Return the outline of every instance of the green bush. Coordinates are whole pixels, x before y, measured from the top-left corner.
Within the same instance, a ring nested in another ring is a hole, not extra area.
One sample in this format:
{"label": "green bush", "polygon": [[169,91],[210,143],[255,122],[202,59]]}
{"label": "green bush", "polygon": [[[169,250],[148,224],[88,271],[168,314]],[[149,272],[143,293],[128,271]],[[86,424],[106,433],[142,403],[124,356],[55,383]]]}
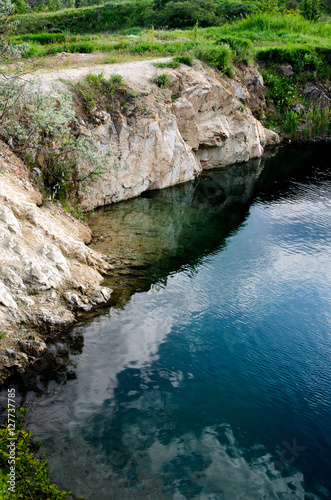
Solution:
{"label": "green bush", "polygon": [[56,12],[42,12],[19,16],[20,24],[18,28],[18,33],[36,33],[46,31],[53,32],[87,33],[98,33],[103,31],[116,30],[137,26],[148,27],[152,22],[153,15],[152,4],[152,0],[139,0],[120,3],[115,2],[107,3],[102,5],[72,9],[66,9]]}
{"label": "green bush", "polygon": [[26,0],[14,0],[13,3],[15,7],[14,9],[14,13],[17,14],[24,14],[30,12],[30,6],[24,1]]}
{"label": "green bush", "polygon": [[[306,47],[288,46],[290,47],[280,48],[276,47],[268,49],[264,49],[257,51],[257,60],[273,64],[276,63],[287,63],[292,65],[295,74],[293,79],[302,80],[309,79],[314,74],[327,79],[331,71],[331,49],[322,47]],[[303,74],[307,71],[307,75]]]}
{"label": "green bush", "polygon": [[216,11],[216,15],[219,17],[224,17],[228,20],[242,19],[242,18],[246,17],[256,11],[257,6],[255,2],[251,2],[238,0],[219,0],[217,4]]}
{"label": "green bush", "polygon": [[216,2],[213,0],[186,0],[182,1],[170,1],[165,4],[162,9],[155,13],[155,18],[153,22],[157,26],[166,26],[169,28],[191,27],[198,23],[200,27],[220,25],[220,21],[216,14]]}
{"label": "green bush", "polygon": [[196,53],[196,57],[201,60],[212,66],[214,66],[223,71],[227,68],[231,60],[231,49],[225,46],[211,45],[209,46],[205,46],[197,49]]}
{"label": "green bush", "polygon": [[27,411],[21,408],[20,413],[16,418],[15,430],[14,433],[16,438],[15,445],[15,453],[16,457],[15,464],[15,497],[7,489],[7,481],[10,470],[10,466],[8,462],[10,457],[9,453],[8,444],[10,442],[8,438],[13,436],[5,424],[0,430],[0,498],[3,500],[10,500],[14,498],[41,500],[69,500],[69,493],[59,489],[50,481],[47,462],[44,456],[38,457],[37,454],[42,443],[32,441],[32,432],[28,432],[22,429],[22,419]]}
{"label": "green bush", "polygon": [[254,48],[252,43],[250,40],[231,36],[223,36],[217,40],[217,44],[228,44],[232,50],[234,54],[234,58],[237,62],[242,61],[248,64],[252,61],[253,56],[254,52]]}
{"label": "green bush", "polygon": [[304,18],[309,20],[312,21],[317,21],[317,20],[321,15],[321,7],[320,0],[302,0],[301,6],[302,8],[302,14]]}
{"label": "green bush", "polygon": [[167,74],[163,73],[163,74],[158,75],[153,78],[152,82],[158,86],[160,88],[165,88],[169,84],[170,80]]}
{"label": "green bush", "polygon": [[158,62],[154,63],[155,68],[156,67],[163,68],[177,68],[180,66],[180,62],[177,61],[173,59],[174,60],[172,60],[165,62]]}
{"label": "green bush", "polygon": [[295,87],[291,85],[287,78],[270,72],[264,72],[263,74],[264,82],[267,88],[267,99],[271,100],[279,111],[285,111],[292,103],[296,94]]}
{"label": "green bush", "polygon": [[189,55],[179,55],[174,58],[175,62],[177,62],[181,64],[184,64],[191,67],[193,64],[193,57]]}

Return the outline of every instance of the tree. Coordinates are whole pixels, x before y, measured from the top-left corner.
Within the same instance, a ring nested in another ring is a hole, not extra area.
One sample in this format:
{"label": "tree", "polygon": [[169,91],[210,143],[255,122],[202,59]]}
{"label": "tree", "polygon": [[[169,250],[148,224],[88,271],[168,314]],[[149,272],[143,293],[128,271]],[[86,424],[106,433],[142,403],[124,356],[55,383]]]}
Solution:
{"label": "tree", "polygon": [[320,1],[318,0],[303,0],[302,5],[302,14],[304,18],[311,21],[315,21],[319,19],[320,15]]}

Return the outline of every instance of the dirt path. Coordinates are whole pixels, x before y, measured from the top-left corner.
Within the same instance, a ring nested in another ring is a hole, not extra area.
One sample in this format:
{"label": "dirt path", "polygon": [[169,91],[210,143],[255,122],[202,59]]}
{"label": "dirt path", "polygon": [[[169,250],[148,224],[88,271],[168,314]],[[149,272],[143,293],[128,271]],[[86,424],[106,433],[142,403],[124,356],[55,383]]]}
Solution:
{"label": "dirt path", "polygon": [[98,74],[102,73],[106,79],[115,74],[120,74],[128,85],[139,91],[150,90],[151,86],[151,81],[156,73],[162,72],[162,69],[155,67],[153,63],[172,59],[168,57],[149,60],[108,64],[100,64],[67,69],[49,70],[42,69],[33,74],[33,77],[42,76],[41,84],[44,89],[49,89],[54,82],[58,80],[66,80],[77,81],[89,73]]}

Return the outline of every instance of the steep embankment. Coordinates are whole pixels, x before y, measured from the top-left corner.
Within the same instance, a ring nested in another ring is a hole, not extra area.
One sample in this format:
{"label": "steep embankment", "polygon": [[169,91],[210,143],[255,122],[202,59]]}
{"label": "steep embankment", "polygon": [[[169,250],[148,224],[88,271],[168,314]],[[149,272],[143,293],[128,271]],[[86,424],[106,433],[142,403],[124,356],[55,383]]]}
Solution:
{"label": "steep embankment", "polygon": [[46,349],[43,336],[49,333],[59,331],[75,321],[74,310],[88,310],[109,300],[111,291],[101,286],[102,274],[110,267],[104,257],[85,246],[91,240],[91,233],[88,227],[64,213],[61,207],[56,204],[49,203],[45,206],[38,206],[42,200],[40,193],[31,186],[25,167],[14,155],[9,154],[9,161],[0,161],[0,329],[1,335],[0,358],[0,382],[16,369],[21,369]]}
{"label": "steep embankment", "polygon": [[[76,69],[64,70],[57,74],[53,73],[43,75],[43,86],[48,88],[55,78],[60,76],[67,81],[76,81],[90,73],[97,74],[102,72],[105,78],[118,73],[134,91],[130,99],[124,99],[124,94],[113,95],[106,107],[97,104],[87,112],[78,108],[74,128],[76,134],[97,137],[100,144],[100,152],[112,151],[110,170],[91,185],[87,193],[79,192],[81,205],[86,210],[136,196],[149,189],[159,189],[193,179],[202,170],[244,161],[254,157],[260,157],[265,146],[277,144],[280,139],[275,132],[265,129],[251,112],[265,108],[262,77],[254,67],[245,67],[233,81],[226,77],[222,79],[210,68],[204,68],[198,61],[194,68],[183,65],[178,69],[159,69],[155,67],[155,60],[135,62]],[[152,83],[158,77],[167,75],[167,88],[160,88]],[[90,168],[81,163],[78,167],[78,177],[85,176]]]}
{"label": "steep embankment", "polygon": [[[62,86],[74,93],[75,118],[70,127],[75,136],[96,137],[101,154],[112,152],[110,168],[92,182],[87,191],[78,188],[77,194],[82,208],[86,210],[136,196],[149,189],[160,189],[192,179],[204,170],[261,156],[266,145],[279,143],[277,133],[265,129],[254,117],[250,109],[265,108],[262,78],[255,68],[246,68],[235,80],[219,79],[212,69],[204,69],[199,62],[193,69],[183,65],[178,69],[158,69],[149,61],[102,66],[105,79],[112,74],[121,74],[127,84],[106,96],[102,103],[97,100],[87,110],[71,83],[90,72],[90,67],[42,74],[42,86],[49,89],[54,80],[62,78]],[[21,369],[47,348],[43,339],[46,333],[59,331],[74,322],[76,310],[89,311],[93,306],[107,302],[111,292],[101,286],[102,275],[109,267],[105,257],[89,249],[86,245],[92,237],[89,228],[65,214],[60,206],[51,203],[41,206],[42,196],[30,183],[27,168],[11,153],[8,161],[2,161],[0,178],[0,329],[1,333],[0,362],[0,382],[15,369]],[[79,163],[76,167],[77,178],[85,177],[94,165]],[[156,76],[167,74],[167,88],[160,88],[152,82]],[[93,73],[100,74],[100,67],[93,67]],[[57,91],[57,98],[61,99],[61,92]]]}

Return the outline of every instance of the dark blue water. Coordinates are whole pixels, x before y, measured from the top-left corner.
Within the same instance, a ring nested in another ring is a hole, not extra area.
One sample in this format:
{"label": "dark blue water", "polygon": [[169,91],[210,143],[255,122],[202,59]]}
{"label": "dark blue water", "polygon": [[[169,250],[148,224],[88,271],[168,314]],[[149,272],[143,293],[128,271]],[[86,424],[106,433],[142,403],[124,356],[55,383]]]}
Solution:
{"label": "dark blue water", "polygon": [[15,383],[21,392],[22,402],[29,407],[28,422],[47,453],[53,480],[87,499],[191,499],[208,500],[331,499],[330,461],[331,457],[331,265],[331,191],[330,144],[308,148],[285,147],[274,157],[212,172],[198,181],[147,195],[96,213],[90,221],[97,236],[104,237],[93,246],[112,254],[117,267],[107,283],[114,288],[114,304],[110,309],[86,318],[50,348],[49,356]]}

